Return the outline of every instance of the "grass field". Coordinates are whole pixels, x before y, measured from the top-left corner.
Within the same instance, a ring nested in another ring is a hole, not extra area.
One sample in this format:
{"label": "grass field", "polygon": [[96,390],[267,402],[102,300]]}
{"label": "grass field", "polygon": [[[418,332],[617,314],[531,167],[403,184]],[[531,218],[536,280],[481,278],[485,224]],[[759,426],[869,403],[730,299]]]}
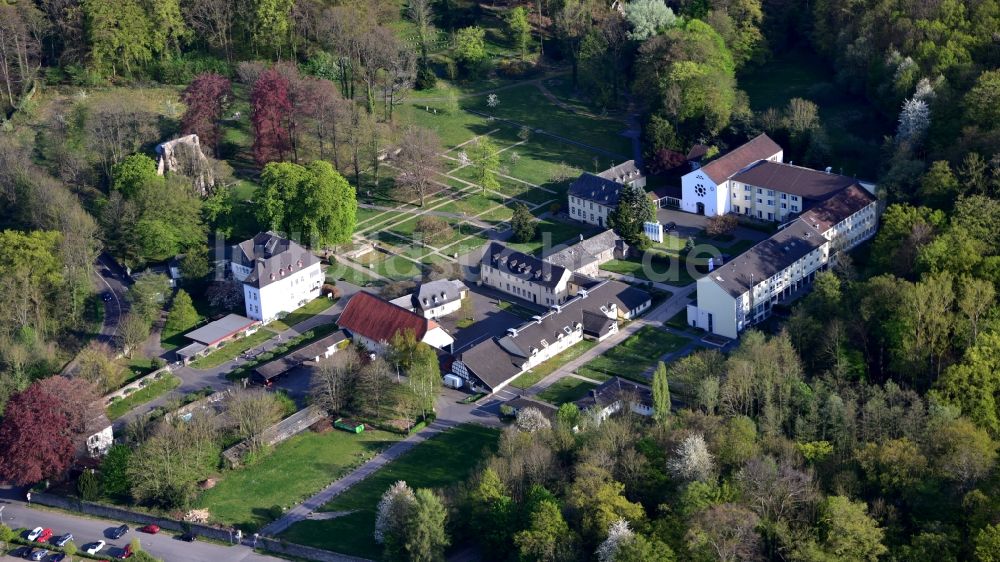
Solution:
{"label": "grass field", "polygon": [[280,444],[264,457],[251,465],[226,473],[215,487],[204,492],[197,502],[198,506],[209,510],[213,522],[236,526],[250,533],[279,516],[282,509],[291,507],[320,490],[325,486],[369,459],[382,449],[400,439],[399,435],[377,430],[366,431],[360,434],[353,434],[341,431],[331,431],[323,433],[304,432]]}
{"label": "grass field", "polygon": [[499,434],[496,430],[473,425],[464,425],[449,430],[422,443],[323,506],[322,511],[349,511],[347,515],[328,520],[308,520],[297,523],[279,537],[285,540],[351,555],[375,559],[380,558],[381,550],[372,537],[378,503],[383,493],[396,481],[403,480],[412,488],[439,488],[462,482],[486,452],[495,450]]}
{"label": "grass field", "polygon": [[563,243],[577,241],[581,233],[585,237],[591,236],[597,229],[591,226],[580,223],[567,223],[550,220],[539,220],[538,225],[538,234],[535,240],[525,243],[508,242],[508,247],[529,254],[536,254]]}
{"label": "grass field", "polygon": [[542,392],[537,395],[538,398],[557,406],[570,402],[573,402],[585,396],[598,385],[573,377],[564,377],[551,385]]}
{"label": "grass field", "polygon": [[510,384],[510,386],[522,389],[527,389],[568,362],[578,357],[595,346],[597,342],[590,340],[582,340],[548,361],[544,362],[540,365],[517,377]]}
{"label": "grass field", "polygon": [[207,355],[197,359],[190,364],[191,367],[197,369],[206,369],[218,366],[237,357],[242,353],[265,342],[277,334],[270,330],[262,328],[253,334],[230,342],[219,349]]}
{"label": "grass field", "polygon": [[597,379],[600,375],[609,376],[618,376],[644,383],[648,382],[643,376],[644,372],[655,364],[662,355],[678,350],[689,341],[685,338],[650,327],[646,326],[622,342],[578,369],[577,373],[585,377]]}
{"label": "grass field", "polygon": [[124,415],[137,406],[150,401],[178,387],[183,382],[179,378],[172,374],[167,373],[146,386],[134,392],[122,399],[114,402],[107,408],[107,415],[110,420],[114,420]]}
{"label": "grass field", "polygon": [[336,301],[330,298],[324,297],[319,297],[307,303],[301,307],[287,314],[284,318],[272,322],[267,326],[274,331],[281,332],[306,320],[315,316],[331,307]]}
{"label": "grass field", "polygon": [[675,286],[685,286],[695,281],[685,266],[681,265],[676,259],[668,260],[654,257],[650,263],[651,271],[647,272],[641,260],[636,259],[620,260],[612,260],[601,265],[600,269],[630,276],[643,280],[659,282]]}

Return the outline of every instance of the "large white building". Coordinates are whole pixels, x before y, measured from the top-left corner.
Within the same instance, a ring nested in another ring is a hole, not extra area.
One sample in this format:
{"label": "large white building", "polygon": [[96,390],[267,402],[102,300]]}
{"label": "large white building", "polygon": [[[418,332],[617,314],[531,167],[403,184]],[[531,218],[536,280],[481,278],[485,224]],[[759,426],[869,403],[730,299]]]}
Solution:
{"label": "large white building", "polygon": [[437,349],[443,350],[450,349],[455,340],[436,322],[408,309],[392,303],[365,291],[360,291],[351,297],[337,322],[346,332],[355,343],[363,345],[371,351],[377,353],[383,353],[396,335],[411,331],[415,339]]}
{"label": "large white building", "polygon": [[571,271],[563,267],[555,265],[526,254],[512,250],[499,243],[492,242],[486,248],[480,262],[480,275],[481,283],[533,303],[545,306],[550,306],[563,303],[568,296]]}
{"label": "large white building", "polygon": [[732,202],[732,186],[730,178],[760,161],[782,162],[783,150],[765,134],[761,134],[743,145],[681,177],[682,189],[681,209],[688,212],[710,216],[722,215],[733,211]]}
{"label": "large white building", "polygon": [[265,323],[277,318],[279,314],[293,311],[308,302],[320,296],[324,277],[319,258],[300,245],[271,232],[262,233],[231,248],[230,265],[233,277],[243,283],[246,316]]}
{"label": "large white building", "polygon": [[847,251],[875,235],[877,224],[877,200],[867,188],[855,183],[829,197],[781,228],[778,232],[728,263],[697,280],[697,302],[687,307],[688,324],[734,340],[745,329],[767,318],[773,306],[794,297],[811,284],[817,272],[835,262],[838,252]]}
{"label": "large white building", "polygon": [[579,221],[604,227],[607,223],[608,216],[617,205],[622,185],[642,187],[646,186],[646,179],[633,160],[628,161],[597,174],[585,172],[568,187],[568,209],[570,217]]}

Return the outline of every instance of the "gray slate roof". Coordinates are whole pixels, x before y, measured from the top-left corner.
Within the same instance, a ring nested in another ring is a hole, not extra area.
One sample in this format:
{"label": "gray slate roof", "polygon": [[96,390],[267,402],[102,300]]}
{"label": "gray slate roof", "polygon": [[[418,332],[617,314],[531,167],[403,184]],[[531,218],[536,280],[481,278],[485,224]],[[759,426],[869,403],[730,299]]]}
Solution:
{"label": "gray slate roof", "polygon": [[279,280],[289,274],[319,263],[319,258],[297,243],[272,232],[259,233],[251,239],[242,242],[232,247],[231,258],[234,262],[251,268],[251,273],[244,282],[261,288]]}
{"label": "gray slate roof", "polygon": [[605,206],[616,206],[618,202],[622,185],[612,180],[585,171],[581,176],[570,185],[568,189],[568,194],[585,200],[592,201]]}
{"label": "gray slate roof", "polygon": [[823,199],[854,184],[856,180],[850,177],[811,169],[784,163],[773,162],[764,160],[733,176],[732,180],[749,185],[796,195],[809,199]]}
{"label": "gray slate roof", "polygon": [[592,289],[588,289],[589,297],[600,302],[616,304],[620,310],[629,311],[633,310],[651,301],[651,295],[646,291],[619,281],[613,280],[609,280]]}
{"label": "gray slate roof", "polygon": [[460,280],[436,280],[425,283],[422,283],[412,295],[413,304],[416,308],[423,309],[433,308],[462,299],[461,298],[461,292],[468,289]]}
{"label": "gray slate roof", "polygon": [[551,264],[524,253],[512,250],[497,242],[491,242],[487,247],[481,260],[481,265],[488,266],[522,279],[542,286],[555,287],[566,273],[566,268]]}
{"label": "gray slate roof", "polygon": [[642,405],[652,406],[652,392],[649,387],[615,376],[593,390],[586,396],[574,402],[581,411],[595,406],[604,407],[623,398],[633,398]]}
{"label": "gray slate roof", "polygon": [[750,290],[752,286],[764,281],[792,264],[796,261],[827,242],[820,232],[800,218],[794,221],[769,238],[759,243],[744,253],[709,274],[708,277],[734,297],[740,296]]}
{"label": "gray slate roof", "polygon": [[347,337],[342,329],[337,331],[314,342],[298,349],[282,357],[255,368],[255,372],[264,379],[268,380],[320,355],[324,354],[328,348],[345,341]]}
{"label": "gray slate roof", "polygon": [[596,175],[620,183],[626,183],[634,181],[643,177],[642,171],[636,166],[634,159],[627,161],[612,167]]}
{"label": "gray slate roof", "polygon": [[505,351],[494,338],[489,338],[460,353],[458,357],[466,366],[477,377],[492,390],[521,373],[520,362],[515,364],[514,357]]}
{"label": "gray slate roof", "polygon": [[207,346],[211,346],[251,326],[258,322],[237,314],[229,314],[221,319],[211,322],[186,334],[186,338]]}
{"label": "gray slate roof", "polygon": [[613,249],[619,238],[613,230],[609,229],[601,233],[578,242],[561,250],[555,252],[543,259],[548,262],[574,271],[597,261],[597,255]]}

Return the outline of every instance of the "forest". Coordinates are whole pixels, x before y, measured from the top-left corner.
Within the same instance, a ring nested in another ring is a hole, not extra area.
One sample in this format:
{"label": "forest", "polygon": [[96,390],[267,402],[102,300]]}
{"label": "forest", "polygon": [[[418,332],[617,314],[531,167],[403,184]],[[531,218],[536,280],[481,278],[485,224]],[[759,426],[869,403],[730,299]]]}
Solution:
{"label": "forest", "polygon": [[[58,389],[37,389],[89,342],[102,318],[92,279],[96,256],[105,251],[135,270],[183,254],[194,301],[224,308],[232,292],[209,277],[210,234],[235,240],[269,228],[305,234],[316,251],[350,242],[362,198],[423,198],[433,190],[448,127],[426,127],[416,118],[425,102],[460,120],[465,96],[502,88],[563,71],[569,92],[595,114],[632,111],[641,115],[643,155],[653,174],[675,169],[694,145],[704,145],[710,158],[764,131],[785,148],[785,160],[820,169],[828,165],[878,183],[882,217],[876,239],[818,277],[812,293],[742,340],[732,355],[705,350],[665,366],[656,422],[627,415],[599,423],[565,405],[554,422],[507,428],[498,447],[468,481],[422,503],[444,502],[443,533],[424,542],[428,560],[441,557],[445,545],[477,541],[488,560],[651,560],[899,561],[1000,560],[1000,308],[997,304],[1000,262],[1000,2],[992,0],[0,0],[0,338],[0,412]],[[152,154],[157,143],[197,133],[205,158],[197,166],[159,176]],[[478,183],[496,182],[495,148],[484,141],[470,147]],[[139,294],[130,336],[141,341],[160,305]],[[409,558],[405,545],[388,540],[387,557]],[[666,387],[682,408],[663,407]],[[164,433],[159,442],[188,437]]]}

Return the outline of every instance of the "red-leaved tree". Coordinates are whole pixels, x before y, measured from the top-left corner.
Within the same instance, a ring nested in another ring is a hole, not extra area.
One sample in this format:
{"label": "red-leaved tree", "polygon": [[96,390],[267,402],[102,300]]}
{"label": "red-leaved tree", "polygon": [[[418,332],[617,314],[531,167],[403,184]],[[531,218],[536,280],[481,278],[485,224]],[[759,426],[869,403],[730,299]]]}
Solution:
{"label": "red-leaved tree", "polygon": [[181,119],[181,129],[184,134],[196,134],[203,145],[210,146],[214,153],[218,158],[219,122],[223,116],[225,106],[232,97],[232,90],[230,81],[222,75],[210,72],[206,72],[198,75],[181,94],[181,100],[187,107]]}
{"label": "red-leaved tree", "polygon": [[288,80],[277,70],[272,68],[262,72],[254,84],[251,92],[252,122],[254,133],[253,153],[256,161],[262,165],[269,162],[283,160],[291,145],[288,127],[291,119],[292,105],[289,95],[290,86]]}
{"label": "red-leaved tree", "polygon": [[84,432],[88,415],[94,412],[95,393],[92,385],[81,379],[69,379],[57,376],[34,383],[23,391],[12,396],[7,406],[3,420],[0,424],[0,480],[19,485],[33,484],[44,479],[61,475],[69,468],[75,453],[74,440]]}

